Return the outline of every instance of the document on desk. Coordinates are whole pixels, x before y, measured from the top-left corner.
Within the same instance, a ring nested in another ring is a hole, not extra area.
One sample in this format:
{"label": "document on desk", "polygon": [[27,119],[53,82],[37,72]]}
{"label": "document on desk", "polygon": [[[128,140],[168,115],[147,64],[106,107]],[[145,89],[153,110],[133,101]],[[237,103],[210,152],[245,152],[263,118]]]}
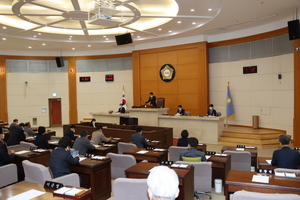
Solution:
{"label": "document on desk", "polygon": [[48,142],[51,144],[58,144],[59,141],[50,141],[52,142]]}
{"label": "document on desk", "polygon": [[24,200],[28,200],[39,196],[45,194],[45,192],[42,192],[37,190],[31,189],[31,190],[24,192],[9,198],[6,200],[20,200],[20,199]]}
{"label": "document on desk", "polygon": [[86,159],[86,157],[79,157],[79,162],[80,162]]}
{"label": "document on desk", "polygon": [[149,151],[143,150],[141,150],[135,153],[144,154],[148,152]]}
{"label": "document on desk", "polygon": [[15,154],[22,154],[30,152],[31,151],[26,150],[22,150],[22,151],[15,152]]}
{"label": "document on desk", "polygon": [[252,181],[253,182],[268,183],[269,183],[269,177],[268,176],[254,175],[253,174]]}
{"label": "document on desk", "polygon": [[236,148],[237,151],[244,151],[244,148]]}
{"label": "document on desk", "polygon": [[211,156],[207,156],[208,155],[205,156],[206,158],[207,161]]}
{"label": "document on desk", "polygon": [[273,160],[267,160],[265,161],[269,164],[271,164],[271,161]]}

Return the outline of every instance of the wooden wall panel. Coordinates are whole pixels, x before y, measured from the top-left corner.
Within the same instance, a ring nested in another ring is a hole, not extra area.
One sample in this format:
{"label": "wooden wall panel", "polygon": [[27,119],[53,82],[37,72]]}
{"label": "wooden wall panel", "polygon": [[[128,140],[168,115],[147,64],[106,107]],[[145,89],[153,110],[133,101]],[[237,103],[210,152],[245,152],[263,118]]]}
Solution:
{"label": "wooden wall panel", "polygon": [[[138,99],[137,94],[140,94],[143,100],[147,97],[148,98],[147,94],[152,91],[156,97],[165,97],[165,106],[169,108],[169,114],[175,114],[180,103],[184,108],[188,108],[195,115],[200,115],[202,110],[206,113],[208,102],[208,70],[207,47],[207,42],[198,43],[168,47],[154,49],[142,50],[136,55],[140,54],[139,63],[140,67],[137,67],[141,75],[140,90],[136,93],[134,90],[134,99]],[[176,74],[174,80],[170,82],[165,82],[160,79],[159,70],[165,64],[172,64],[176,71]],[[157,57],[157,62],[155,62]],[[206,74],[199,74],[204,73]]]}
{"label": "wooden wall panel", "polygon": [[296,40],[294,40],[294,125],[294,130],[293,141],[293,145],[297,147],[300,147],[300,52],[297,52],[295,49],[298,47],[300,47],[300,39]]}
{"label": "wooden wall panel", "polygon": [[0,69],[4,71],[2,72],[0,72],[0,120],[2,120],[4,122],[8,122],[8,116],[7,99],[7,91],[6,74],[6,60],[4,56],[0,56]]}
{"label": "wooden wall panel", "polygon": [[[66,58],[63,58],[68,60],[68,77],[69,95],[69,122],[72,124],[78,123],[78,119],[77,102],[77,93],[76,74],[76,58],[74,57],[70,57]],[[72,69],[73,71],[73,72],[71,71]]]}
{"label": "wooden wall panel", "polygon": [[133,99],[133,105],[138,106],[141,104],[141,89],[140,72],[140,56],[139,51],[134,51],[132,54],[132,65],[133,89],[133,94],[134,92]]}

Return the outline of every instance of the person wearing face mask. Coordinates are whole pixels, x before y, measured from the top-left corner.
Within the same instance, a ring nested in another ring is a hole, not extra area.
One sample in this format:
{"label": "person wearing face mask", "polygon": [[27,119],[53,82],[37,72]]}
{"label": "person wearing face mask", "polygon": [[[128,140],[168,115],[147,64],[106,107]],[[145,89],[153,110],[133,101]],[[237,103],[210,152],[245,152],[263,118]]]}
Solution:
{"label": "person wearing face mask", "polygon": [[213,107],[215,106],[212,104],[209,105],[209,110],[207,112],[207,116],[216,116],[217,115],[216,110],[215,111]]}
{"label": "person wearing face mask", "polygon": [[156,101],[156,96],[153,95],[153,92],[150,92],[149,95],[150,95],[148,101],[144,102],[147,103],[151,102],[150,103],[150,105],[156,107],[157,106]]}
{"label": "person wearing face mask", "polygon": [[76,140],[77,138],[78,137],[74,135],[76,126],[72,124],[71,124],[69,129],[66,129],[65,133],[64,131],[64,136],[66,136],[70,138],[72,140]]}
{"label": "person wearing face mask", "polygon": [[178,105],[178,108],[176,116],[184,116],[185,115],[185,111],[186,110],[182,109],[182,105]]}
{"label": "person wearing face mask", "polygon": [[96,127],[96,119],[94,117],[91,121],[90,126],[95,127]]}
{"label": "person wearing face mask", "polygon": [[6,165],[7,164],[12,160],[14,159],[15,155],[15,151],[13,150],[8,150],[7,147],[6,143],[4,141],[5,134],[3,133],[2,128],[1,126],[0,129],[0,166]]}
{"label": "person wearing face mask", "polygon": [[71,144],[71,140],[69,137],[65,136],[59,140],[58,145],[58,146],[51,154],[49,162],[49,167],[51,170],[54,178],[60,177],[71,173],[70,168],[69,170],[69,165],[74,165],[78,164],[79,160],[78,154],[74,158],[70,152],[69,152]]}

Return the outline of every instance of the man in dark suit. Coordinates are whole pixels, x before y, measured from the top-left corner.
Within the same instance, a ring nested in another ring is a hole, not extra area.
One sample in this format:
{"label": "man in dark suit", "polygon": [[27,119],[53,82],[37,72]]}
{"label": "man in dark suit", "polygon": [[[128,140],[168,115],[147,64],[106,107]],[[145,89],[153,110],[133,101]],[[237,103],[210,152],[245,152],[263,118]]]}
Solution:
{"label": "man in dark suit", "polygon": [[176,116],[184,116],[185,115],[185,111],[186,110],[182,109],[182,105],[178,105],[178,108]]}
{"label": "man in dark suit", "polygon": [[74,135],[75,130],[76,126],[72,124],[71,124],[69,129],[68,129],[64,132],[64,136],[66,136],[70,138],[72,140],[76,140],[77,138],[78,137]]}
{"label": "man in dark suit", "polygon": [[150,103],[150,105],[156,107],[157,106],[156,101],[156,96],[153,96],[153,92],[150,92],[149,94],[150,96],[148,100],[149,101],[144,102],[147,103],[151,102]]}
{"label": "man in dark suit", "polygon": [[272,161],[271,162],[272,166],[277,166],[277,168],[284,168],[293,169],[297,169],[300,164],[300,156],[299,152],[294,150],[290,149],[289,145],[290,143],[290,138],[286,135],[280,135],[279,138],[280,145],[282,146],[282,149],[278,150],[275,150],[273,153]]}
{"label": "man in dark suit", "polygon": [[207,116],[216,116],[217,114],[215,109],[214,111],[214,105],[212,104],[209,105],[209,110],[207,112]]}
{"label": "man in dark suit", "polygon": [[142,129],[141,127],[137,127],[136,129],[136,133],[132,135],[132,143],[136,145],[138,149],[139,148],[145,148],[145,147],[147,144],[145,137],[142,134]]}
{"label": "man in dark suit", "polygon": [[97,148],[95,146],[91,144],[90,140],[88,138],[88,132],[84,130],[85,131],[81,131],[80,136],[82,137],[77,138],[74,143],[73,148],[74,149],[79,151],[79,155],[83,155],[84,156],[87,152],[88,149],[93,149]]}
{"label": "man in dark suit", "polygon": [[123,107],[123,103],[118,104],[120,105],[119,110],[118,108],[118,113],[125,113],[125,108]]}
{"label": "man in dark suit", "polygon": [[73,157],[69,151],[70,149],[71,141],[72,140],[68,137],[65,136],[61,138],[58,144],[58,146],[51,154],[49,162],[49,167],[51,170],[54,178],[60,177],[71,173],[70,168],[69,170],[69,165],[74,165],[78,164],[79,161],[79,157],[77,156]]}
{"label": "man in dark suit", "polygon": [[205,153],[196,149],[197,145],[198,147],[198,142],[197,138],[193,137],[189,138],[188,139],[188,150],[180,153],[180,155],[179,160],[182,161],[183,159],[183,157],[201,157],[201,161],[206,161]]}
{"label": "man in dark suit", "polygon": [[7,145],[10,146],[15,145],[19,145],[20,143],[20,141],[25,141],[26,137],[24,133],[24,129],[25,125],[24,123],[20,123],[19,126],[15,127],[11,133],[7,142]]}

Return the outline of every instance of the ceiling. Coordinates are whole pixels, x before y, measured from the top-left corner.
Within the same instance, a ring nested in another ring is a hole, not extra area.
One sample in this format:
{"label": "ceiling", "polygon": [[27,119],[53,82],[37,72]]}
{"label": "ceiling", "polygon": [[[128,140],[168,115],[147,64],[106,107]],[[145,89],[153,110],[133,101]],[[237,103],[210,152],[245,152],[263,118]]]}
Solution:
{"label": "ceiling", "polygon": [[180,0],[0,0],[0,50],[9,50],[62,51],[80,51],[118,48],[123,46],[116,45],[115,36],[120,34],[131,33],[133,41],[131,45],[174,38],[177,38],[196,35],[203,35],[208,36],[222,33],[226,33],[259,26],[287,19],[291,20],[295,19],[296,8],[300,5],[300,0]]}

